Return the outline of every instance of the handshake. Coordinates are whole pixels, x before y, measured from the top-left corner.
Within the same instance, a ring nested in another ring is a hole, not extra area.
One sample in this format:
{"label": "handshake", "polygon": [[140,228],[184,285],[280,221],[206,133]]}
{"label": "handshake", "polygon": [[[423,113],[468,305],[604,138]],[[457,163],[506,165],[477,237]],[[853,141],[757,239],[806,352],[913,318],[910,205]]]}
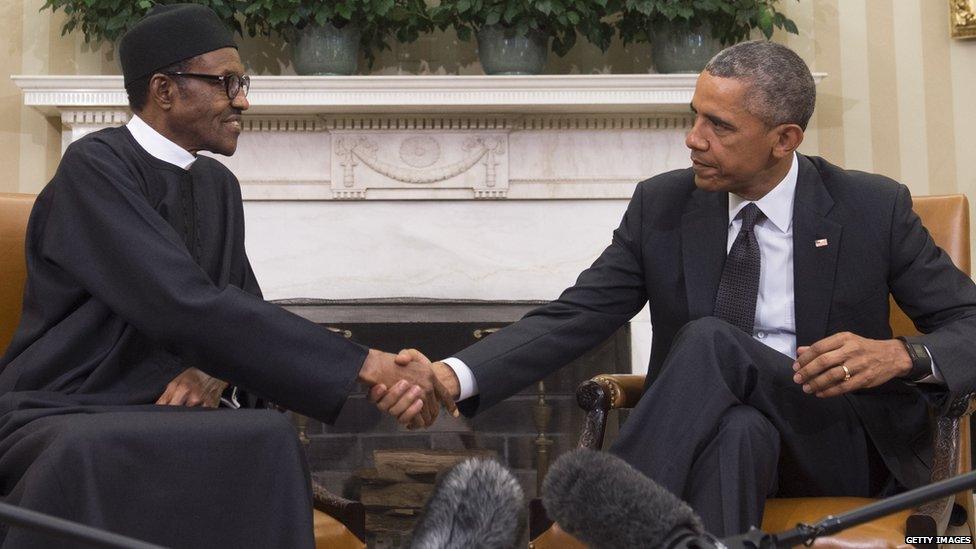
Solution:
{"label": "handshake", "polygon": [[[431,363],[429,359],[417,350],[412,349],[404,350],[397,355],[370,349],[358,376],[359,382],[370,387],[369,398],[380,410],[391,415],[400,423],[412,429],[430,426],[437,419],[442,403],[453,416],[459,416],[455,401],[460,393],[459,381],[451,368],[442,362]],[[158,405],[217,407],[227,383],[192,367],[185,370],[169,383],[163,393],[156,401]]]}
{"label": "handshake", "polygon": [[359,382],[370,387],[368,398],[381,410],[396,418],[397,422],[411,429],[428,427],[436,420],[442,404],[455,418],[459,415],[455,402],[460,393],[459,382],[452,369],[442,362],[431,363],[429,359],[417,350],[412,349],[404,350],[396,355],[371,349],[358,376]]}

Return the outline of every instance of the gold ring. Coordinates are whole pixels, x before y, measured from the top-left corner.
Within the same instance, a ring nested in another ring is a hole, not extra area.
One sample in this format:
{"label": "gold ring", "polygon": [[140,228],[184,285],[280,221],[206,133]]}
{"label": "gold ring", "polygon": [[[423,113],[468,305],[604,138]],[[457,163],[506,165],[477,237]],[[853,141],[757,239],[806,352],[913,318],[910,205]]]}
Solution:
{"label": "gold ring", "polygon": [[844,370],[845,376],[843,380],[844,382],[849,381],[852,377],[852,375],[850,371],[846,365],[841,365],[841,368]]}

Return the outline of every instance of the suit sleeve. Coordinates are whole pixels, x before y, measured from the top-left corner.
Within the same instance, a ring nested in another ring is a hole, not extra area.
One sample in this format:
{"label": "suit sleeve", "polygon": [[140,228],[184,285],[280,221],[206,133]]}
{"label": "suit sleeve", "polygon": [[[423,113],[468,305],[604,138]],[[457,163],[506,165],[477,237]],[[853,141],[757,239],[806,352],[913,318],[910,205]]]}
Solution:
{"label": "suit sleeve", "polygon": [[42,258],[60,269],[137,330],[184,357],[190,364],[207,365],[207,373],[322,421],[333,421],[353,386],[367,350],[255,296],[260,291],[251,274],[243,290],[233,285],[218,289],[194,261],[179,237],[138,190],[134,179],[110,148],[94,142],[69,149],[52,184],[52,206],[40,240]]}
{"label": "suit sleeve", "polygon": [[956,392],[968,392],[976,389],[976,347],[972,343],[976,338],[976,284],[955,266],[946,252],[938,248],[912,208],[910,191],[902,184],[895,201],[891,235],[891,269],[889,273],[889,287],[896,301],[905,313],[911,318],[922,335],[908,338],[926,345],[935,360],[949,390]]}
{"label": "suit sleeve", "polygon": [[612,242],[592,265],[580,274],[574,286],[564,291],[558,299],[532,311],[519,321],[456,354],[473,371],[479,391],[478,395],[460,403],[460,409],[468,416],[495,404],[570,362],[603,341],[641,310],[647,300],[642,264],[641,246],[643,183],[637,188],[619,227],[613,234]]}

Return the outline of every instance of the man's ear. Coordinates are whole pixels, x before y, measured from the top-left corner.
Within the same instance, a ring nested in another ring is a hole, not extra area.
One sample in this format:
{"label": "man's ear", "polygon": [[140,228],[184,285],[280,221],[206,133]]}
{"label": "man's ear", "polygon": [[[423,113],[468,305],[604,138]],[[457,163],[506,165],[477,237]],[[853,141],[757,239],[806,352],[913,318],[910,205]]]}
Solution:
{"label": "man's ear", "polygon": [[783,124],[774,129],[777,139],[773,147],[772,154],[777,158],[783,158],[793,153],[799,147],[803,140],[804,136],[804,130],[795,124]]}
{"label": "man's ear", "polygon": [[172,108],[175,97],[178,93],[178,89],[175,80],[163,74],[157,73],[150,78],[148,92],[148,101],[155,103],[161,110],[168,110]]}

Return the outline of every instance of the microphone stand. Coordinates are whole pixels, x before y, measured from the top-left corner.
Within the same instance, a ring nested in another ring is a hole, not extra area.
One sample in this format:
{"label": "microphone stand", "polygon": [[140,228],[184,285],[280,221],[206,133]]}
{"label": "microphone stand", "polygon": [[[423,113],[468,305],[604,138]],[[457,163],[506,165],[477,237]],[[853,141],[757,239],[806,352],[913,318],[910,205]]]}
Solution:
{"label": "microphone stand", "polygon": [[748,532],[719,541],[717,546],[732,549],[767,549],[791,547],[802,544],[809,546],[819,537],[833,534],[896,512],[915,507],[923,503],[935,500],[976,487],[976,470],[969,473],[911,490],[836,516],[831,515],[812,525],[800,524],[795,528],[778,534],[768,534],[754,527]]}
{"label": "microphone stand", "polygon": [[39,531],[54,537],[81,543],[93,547],[117,549],[164,549],[163,547],[145,542],[129,537],[109,532],[64,519],[51,516],[35,511],[0,502],[0,521],[15,526]]}

